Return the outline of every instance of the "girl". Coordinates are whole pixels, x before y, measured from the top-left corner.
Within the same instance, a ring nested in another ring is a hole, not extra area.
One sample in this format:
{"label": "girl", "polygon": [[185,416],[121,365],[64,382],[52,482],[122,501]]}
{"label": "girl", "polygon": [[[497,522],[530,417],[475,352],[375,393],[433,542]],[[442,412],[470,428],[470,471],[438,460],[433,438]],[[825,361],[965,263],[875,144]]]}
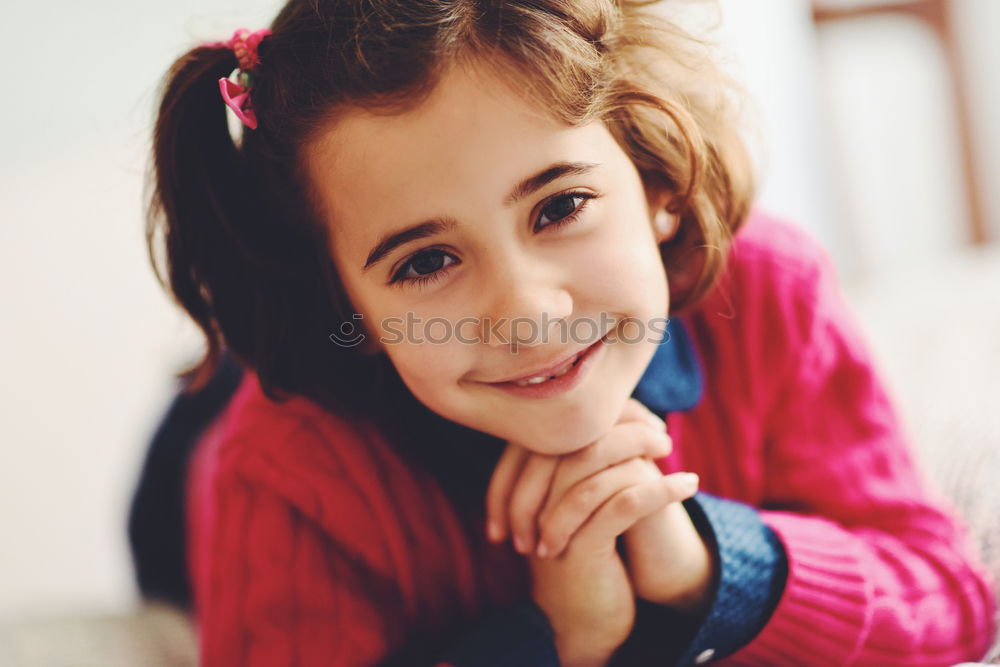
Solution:
{"label": "girl", "polygon": [[[199,442],[189,473],[189,553],[203,661],[210,665],[449,665],[854,664],[947,664],[981,655],[992,636],[993,587],[952,510],[926,487],[823,250],[795,227],[748,211],[752,191],[746,155],[735,133],[728,87],[698,42],[646,4],[626,1],[290,0],[269,29],[194,48],[168,72],[155,133],[151,240],[163,236],[170,289],[208,338],[207,356],[195,370],[196,385],[209,377],[225,348],[247,371],[235,395]],[[238,137],[227,131],[227,106],[243,123]]]}

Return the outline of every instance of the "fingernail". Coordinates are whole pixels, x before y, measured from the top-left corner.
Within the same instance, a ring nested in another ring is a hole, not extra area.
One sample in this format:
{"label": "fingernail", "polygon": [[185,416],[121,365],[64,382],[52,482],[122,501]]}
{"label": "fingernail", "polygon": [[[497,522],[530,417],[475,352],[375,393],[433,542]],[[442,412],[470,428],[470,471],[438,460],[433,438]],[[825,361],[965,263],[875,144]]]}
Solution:
{"label": "fingernail", "polygon": [[543,542],[538,545],[537,552],[538,557],[543,558],[548,554],[548,546]]}
{"label": "fingernail", "polygon": [[500,529],[498,525],[493,521],[489,521],[487,525],[487,533],[488,539],[492,542],[497,542],[500,538]]}
{"label": "fingernail", "polygon": [[672,448],[672,440],[666,432],[660,432],[655,436],[660,444],[656,446],[658,451],[661,451],[665,454],[669,454]]}
{"label": "fingernail", "polygon": [[699,476],[695,473],[684,473],[682,477],[681,481],[684,486],[688,488],[693,489],[697,488],[699,481]]}
{"label": "fingernail", "polygon": [[523,541],[519,536],[515,535],[513,539],[515,550],[519,553],[525,554],[527,550]]}

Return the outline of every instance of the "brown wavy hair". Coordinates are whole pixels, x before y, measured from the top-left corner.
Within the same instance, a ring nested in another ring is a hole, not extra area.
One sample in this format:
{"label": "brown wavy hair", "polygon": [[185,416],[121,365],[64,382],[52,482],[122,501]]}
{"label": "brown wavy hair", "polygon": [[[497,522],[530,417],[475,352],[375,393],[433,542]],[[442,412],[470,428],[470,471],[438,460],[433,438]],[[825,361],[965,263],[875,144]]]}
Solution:
{"label": "brown wavy hair", "polygon": [[381,383],[391,370],[383,357],[335,345],[328,339],[355,312],[344,293],[304,166],[305,148],[345,109],[356,107],[390,115],[416,107],[431,92],[447,64],[473,61],[495,67],[505,77],[516,75],[528,99],[545,100],[554,117],[572,126],[600,119],[636,165],[645,186],[669,192],[668,210],[680,217],[679,232],[660,249],[672,286],[672,315],[693,308],[713,286],[724,267],[731,238],[747,216],[753,187],[748,155],[738,133],[733,84],[713,61],[710,45],[694,37],[665,15],[675,2],[654,10],[653,3],[621,0],[289,0],[259,47],[260,63],[254,71],[253,101],[260,126],[233,140],[217,84],[238,66],[232,50],[199,45],[180,57],[165,76],[154,136],[152,185],[146,225],[150,252],[157,274],[204,333],[208,345],[204,357],[190,372],[195,388],[210,376],[224,348],[257,374],[268,396],[304,395],[334,409],[366,411],[383,398]]}

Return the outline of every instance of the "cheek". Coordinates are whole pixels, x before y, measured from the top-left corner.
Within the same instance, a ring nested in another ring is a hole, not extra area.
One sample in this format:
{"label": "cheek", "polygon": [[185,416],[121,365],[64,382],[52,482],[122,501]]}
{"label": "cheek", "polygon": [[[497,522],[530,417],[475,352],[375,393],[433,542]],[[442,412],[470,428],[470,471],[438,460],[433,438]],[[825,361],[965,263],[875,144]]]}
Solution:
{"label": "cheek", "polygon": [[386,352],[401,378],[416,398],[433,409],[439,408],[449,401],[449,396],[455,391],[458,380],[465,372],[468,366],[460,350],[455,349],[455,343],[441,344],[414,344],[386,345]]}
{"label": "cheek", "polygon": [[622,309],[629,309],[649,315],[668,308],[667,278],[657,246],[650,232],[641,227],[642,222],[641,213],[634,213],[610,221],[602,227],[602,233],[596,236],[585,257],[579,257],[578,267],[583,267],[577,272],[585,282],[590,293],[602,295],[606,299],[621,304]]}

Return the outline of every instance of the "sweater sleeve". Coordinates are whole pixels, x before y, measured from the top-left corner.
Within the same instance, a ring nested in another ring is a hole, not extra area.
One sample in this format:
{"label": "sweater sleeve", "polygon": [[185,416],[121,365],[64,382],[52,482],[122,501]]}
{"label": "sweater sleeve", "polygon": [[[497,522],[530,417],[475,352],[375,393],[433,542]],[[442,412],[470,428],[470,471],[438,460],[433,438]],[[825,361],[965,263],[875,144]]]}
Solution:
{"label": "sweater sleeve", "polygon": [[436,667],[506,667],[512,665],[523,665],[527,667],[559,667],[559,661],[550,624],[542,609],[531,600],[518,603],[487,616],[443,655],[442,660]]}
{"label": "sweater sleeve", "polygon": [[787,578],[787,559],[776,535],[762,520],[757,510],[749,505],[703,492],[685,502],[694,524],[717,553],[719,566],[716,575],[714,600],[703,623],[675,664],[685,667],[728,655],[750,641],[766,623],[782,594]]}
{"label": "sweater sleeve", "polygon": [[250,458],[240,463],[239,470],[216,477],[211,484],[212,508],[194,521],[200,538],[192,553],[201,662],[208,667],[235,665],[250,667],[281,665],[340,667],[375,665],[382,667],[496,667],[515,664],[527,667],[559,667],[548,619],[534,604],[520,603],[492,612],[460,634],[432,635],[409,628],[398,612],[403,606],[390,578],[371,567],[367,549],[379,550],[350,527],[370,524],[347,497],[340,511],[356,515],[346,520],[325,518],[318,495],[277,461]]}
{"label": "sweater sleeve", "polygon": [[835,269],[821,248],[813,272],[799,296],[789,297],[801,326],[786,342],[793,355],[768,423],[764,445],[768,478],[761,516],[782,541],[790,566],[783,596],[764,629],[726,664],[814,664],[820,655],[824,664],[943,665],[980,658],[991,644],[996,606],[993,579],[977,557],[964,525],[949,503],[925,482],[911,450],[909,440],[878,375],[857,324],[837,284]]}

